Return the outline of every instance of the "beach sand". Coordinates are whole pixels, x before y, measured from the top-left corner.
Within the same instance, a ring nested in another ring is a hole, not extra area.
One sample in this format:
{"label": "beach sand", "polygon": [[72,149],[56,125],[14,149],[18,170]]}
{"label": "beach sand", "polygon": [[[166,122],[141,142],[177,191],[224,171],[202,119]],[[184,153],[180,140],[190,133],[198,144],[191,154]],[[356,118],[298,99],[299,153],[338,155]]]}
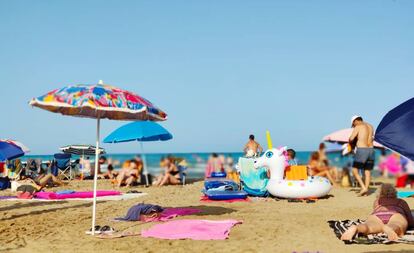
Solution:
{"label": "beach sand", "polygon": [[[131,205],[142,202],[156,204],[166,207],[195,207],[204,211],[200,214],[178,218],[183,219],[189,218],[219,220],[224,219],[236,219],[244,222],[240,225],[236,225],[231,231],[229,239],[221,241],[165,240],[148,238],[130,237],[115,239],[98,239],[85,234],[91,225],[91,202],[79,201],[44,202],[0,201],[1,218],[0,225],[0,252],[150,252],[316,252],[414,252],[414,246],[401,244],[385,245],[346,245],[337,239],[326,222],[331,219],[351,219],[364,218],[371,212],[375,194],[365,197],[359,197],[349,188],[337,188],[332,191],[332,198],[319,200],[315,203],[290,203],[285,200],[264,199],[254,199],[248,203],[204,203],[199,201],[203,185],[202,181],[182,186],[152,187],[148,188],[138,187],[133,189],[149,193],[137,199],[99,202],[97,208],[97,225],[110,225],[118,230],[139,231],[154,225],[150,223],[142,224],[135,222],[111,222],[111,218],[123,216]],[[73,182],[64,189],[89,190],[93,186],[91,181]],[[99,181],[99,189],[113,189],[109,181]],[[414,199],[408,199],[409,206],[414,207]],[[2,195],[12,194],[7,190],[0,193]]]}

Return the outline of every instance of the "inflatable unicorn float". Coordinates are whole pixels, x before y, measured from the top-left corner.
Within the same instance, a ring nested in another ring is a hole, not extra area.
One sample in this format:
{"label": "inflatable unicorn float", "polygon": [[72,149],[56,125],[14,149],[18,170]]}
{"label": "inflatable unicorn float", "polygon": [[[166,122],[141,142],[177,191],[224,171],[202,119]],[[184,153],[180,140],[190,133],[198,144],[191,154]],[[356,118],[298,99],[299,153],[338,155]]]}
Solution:
{"label": "inflatable unicorn float", "polygon": [[270,178],[266,187],[270,194],[277,197],[288,198],[317,198],[325,196],[331,191],[331,185],[328,179],[324,177],[314,176],[310,176],[305,180],[284,180],[284,172],[287,165],[287,156],[286,147],[277,149],[272,147],[272,144],[268,130],[267,133],[267,137],[269,149],[259,158],[254,160],[254,167],[257,169],[265,166],[270,172]]}

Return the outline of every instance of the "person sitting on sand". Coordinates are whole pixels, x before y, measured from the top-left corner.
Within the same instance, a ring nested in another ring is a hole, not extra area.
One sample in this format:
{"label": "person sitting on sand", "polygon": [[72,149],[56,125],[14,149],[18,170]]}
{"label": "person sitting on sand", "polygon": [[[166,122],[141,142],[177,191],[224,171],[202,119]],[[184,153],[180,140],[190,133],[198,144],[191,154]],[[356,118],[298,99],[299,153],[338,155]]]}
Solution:
{"label": "person sitting on sand", "polygon": [[379,195],[374,202],[374,209],[371,215],[370,214],[364,223],[352,226],[342,235],[341,240],[347,241],[352,240],[356,233],[360,233],[365,235],[383,233],[387,234],[389,240],[394,241],[403,236],[409,227],[414,227],[414,219],[407,202],[401,199],[397,198],[397,190],[390,184],[383,184],[380,189]]}
{"label": "person sitting on sand", "polygon": [[332,176],[330,172],[330,168],[320,161],[319,154],[318,152],[314,152],[311,154],[311,158],[308,165],[308,174],[312,176],[320,176],[327,177],[334,186],[336,186],[336,183]]}
{"label": "person sitting on sand", "polygon": [[118,176],[118,172],[113,170],[115,169],[114,168],[112,164],[108,164],[107,169],[108,170],[104,173],[99,175],[98,178],[107,179],[114,179]]}
{"label": "person sitting on sand", "polygon": [[178,169],[176,165],[167,157],[162,160],[162,167],[165,169],[164,174],[160,175],[154,183],[155,186],[161,186],[171,184],[171,185],[175,185],[180,184],[181,180],[180,179],[180,174]]}
{"label": "person sitting on sand", "polygon": [[116,179],[117,184],[118,188],[124,185],[128,187],[133,185],[137,183],[140,178],[140,174],[141,174],[137,166],[137,162],[135,160],[131,160],[129,163],[129,167],[122,168],[122,169],[119,173]]}
{"label": "person sitting on sand", "polygon": [[249,141],[246,144],[243,150],[245,154],[245,156],[250,158],[254,157],[258,157],[263,151],[263,149],[259,143],[255,141],[255,137],[254,135],[250,135],[249,137]]}

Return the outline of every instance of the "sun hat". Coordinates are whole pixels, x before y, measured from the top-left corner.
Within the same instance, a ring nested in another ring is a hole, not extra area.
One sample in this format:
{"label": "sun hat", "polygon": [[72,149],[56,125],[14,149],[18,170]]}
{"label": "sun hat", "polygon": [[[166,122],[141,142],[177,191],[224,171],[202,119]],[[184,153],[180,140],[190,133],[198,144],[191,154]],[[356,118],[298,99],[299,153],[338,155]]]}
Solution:
{"label": "sun hat", "polygon": [[353,124],[356,119],[361,118],[362,120],[362,117],[358,115],[355,115],[351,117],[351,125],[353,128]]}

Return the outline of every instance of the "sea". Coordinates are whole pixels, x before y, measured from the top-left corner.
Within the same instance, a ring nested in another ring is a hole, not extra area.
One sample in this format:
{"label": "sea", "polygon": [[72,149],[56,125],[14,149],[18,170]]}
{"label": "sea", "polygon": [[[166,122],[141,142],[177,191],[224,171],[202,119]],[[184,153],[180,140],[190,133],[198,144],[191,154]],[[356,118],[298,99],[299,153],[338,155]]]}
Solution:
{"label": "sea", "polygon": [[[209,157],[213,153],[149,153],[151,154],[145,154],[148,172],[154,175],[160,174],[163,171],[160,167],[160,161],[163,157],[170,156],[184,158],[188,165],[187,174],[189,178],[203,178],[205,169]],[[349,167],[352,161],[352,157],[344,157],[339,153],[327,153],[331,165],[340,168]],[[122,163],[133,158],[138,154],[134,153],[123,153],[121,154],[104,154],[105,157],[114,161],[114,165],[115,169],[120,169]],[[308,161],[312,152],[308,151],[299,151],[295,153],[298,164],[307,164]],[[53,155],[27,155],[21,158],[22,162],[28,159],[39,159],[43,161],[50,161],[53,159]],[[235,164],[237,164],[238,159],[244,155],[240,152],[218,152],[217,154],[227,157],[229,156],[233,158]],[[90,156],[91,163],[94,163],[94,156]],[[76,159],[80,157],[73,155],[72,159]],[[376,155],[376,161],[379,157],[378,151]]]}

